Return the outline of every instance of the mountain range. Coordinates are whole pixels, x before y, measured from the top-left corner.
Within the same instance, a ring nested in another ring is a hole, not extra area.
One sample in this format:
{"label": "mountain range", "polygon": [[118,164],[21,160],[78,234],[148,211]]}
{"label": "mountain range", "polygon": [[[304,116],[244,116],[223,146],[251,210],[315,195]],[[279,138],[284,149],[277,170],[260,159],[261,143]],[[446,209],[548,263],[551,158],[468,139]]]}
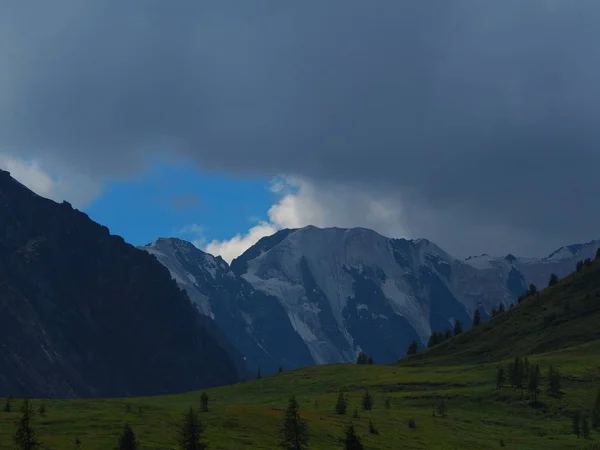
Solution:
{"label": "mountain range", "polygon": [[405,356],[408,345],[414,340],[424,347],[432,332],[451,328],[457,319],[470,328],[475,308],[485,318],[501,304],[508,308],[532,283],[544,288],[552,272],[562,278],[574,270],[576,261],[593,256],[600,243],[596,241],[560,248],[545,258],[528,258],[509,255],[498,257],[483,255],[462,260],[453,257],[428,240],[389,239],[369,229],[319,228],[310,226],[300,229],[286,229],[262,239],[229,265],[219,257],[214,257],[179,239],[160,239],[141,248],[157,256],[203,314],[211,317],[236,348],[240,350],[250,371],[259,369],[271,373],[280,366],[291,368],[309,364],[352,362],[361,350],[383,364]]}

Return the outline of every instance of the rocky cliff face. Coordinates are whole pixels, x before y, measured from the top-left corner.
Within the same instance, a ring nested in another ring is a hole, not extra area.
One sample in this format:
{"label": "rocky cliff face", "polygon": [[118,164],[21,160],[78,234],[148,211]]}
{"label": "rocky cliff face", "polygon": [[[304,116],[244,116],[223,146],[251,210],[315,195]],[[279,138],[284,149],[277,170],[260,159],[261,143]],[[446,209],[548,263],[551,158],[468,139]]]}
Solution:
{"label": "rocky cliff face", "polygon": [[48,397],[130,396],[173,393],[233,382],[237,379],[236,366],[227,353],[206,330],[199,315],[185,294],[170,277],[168,270],[147,253],[133,247],[66,203],[59,204],[38,196],[10,177],[8,172],[0,171],[0,395]]}

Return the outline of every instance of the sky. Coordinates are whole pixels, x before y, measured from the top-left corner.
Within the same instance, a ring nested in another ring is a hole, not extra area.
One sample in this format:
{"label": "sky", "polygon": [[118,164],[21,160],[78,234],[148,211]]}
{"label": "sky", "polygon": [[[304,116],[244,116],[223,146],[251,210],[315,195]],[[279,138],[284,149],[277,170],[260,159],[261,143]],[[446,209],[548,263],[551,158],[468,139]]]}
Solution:
{"label": "sky", "polygon": [[595,0],[562,1],[482,0],[412,2],[406,0],[299,2],[223,0],[213,1],[107,0],[103,2],[5,0],[0,5],[0,166],[38,193],[57,200],[65,199],[133,244],[144,244],[160,236],[180,236],[229,261],[262,237],[282,228],[305,226],[365,226],[391,237],[427,237],[457,257],[486,253],[495,254],[546,255],[558,246],[600,238],[600,176],[600,57],[595,44],[600,41],[600,4]]}

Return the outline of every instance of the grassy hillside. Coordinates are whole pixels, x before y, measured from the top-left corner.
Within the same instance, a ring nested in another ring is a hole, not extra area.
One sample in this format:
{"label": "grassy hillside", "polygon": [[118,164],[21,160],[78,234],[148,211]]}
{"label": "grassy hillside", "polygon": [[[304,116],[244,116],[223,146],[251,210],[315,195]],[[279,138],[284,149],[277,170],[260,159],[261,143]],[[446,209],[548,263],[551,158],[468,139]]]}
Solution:
{"label": "grassy hillside", "polygon": [[407,359],[406,364],[454,364],[462,362],[484,362],[495,361],[510,357],[541,353],[565,348],[594,340],[600,339],[600,261],[597,260],[580,272],[575,272],[555,285],[542,290],[539,294],[527,297],[520,304],[471,330],[457,337]]}
{"label": "grassy hillside", "polygon": [[[557,365],[563,374],[563,397],[554,398],[542,393],[543,408],[533,408],[512,388],[495,389],[496,364],[474,364],[416,367],[365,365],[334,365],[309,367],[227,387],[208,390],[211,411],[200,413],[211,449],[275,449],[279,441],[277,432],[289,397],[294,393],[300,402],[301,414],[308,421],[312,450],[341,448],[338,441],[346,424],[352,420],[367,449],[472,449],[499,448],[501,438],[507,448],[520,449],[592,448],[592,443],[600,443],[600,433],[592,432],[592,441],[579,440],[571,433],[571,413],[577,410],[589,411],[600,386],[600,341],[530,358],[531,362],[540,364],[544,376],[549,364]],[[200,392],[172,396],[128,399],[45,401],[46,417],[36,416],[33,423],[47,449],[72,449],[78,435],[84,450],[113,448],[124,423],[129,422],[137,434],[144,449],[175,449],[179,419],[188,406],[200,407]],[[12,448],[11,435],[20,414],[0,412],[0,449]],[[339,388],[347,390],[350,399],[348,416],[337,416],[333,411]],[[374,395],[374,409],[370,412],[360,411],[360,399],[366,387]],[[447,406],[447,418],[432,417],[432,408],[443,397]],[[369,418],[379,431],[379,435],[368,434]],[[407,425],[412,417],[418,427],[412,430]],[[390,397],[390,410],[384,407],[385,397]],[[351,419],[355,408],[359,409],[359,419]],[[21,402],[16,399],[12,407],[16,410]],[[42,402],[34,399],[36,409]]]}
{"label": "grassy hillside", "polygon": [[[502,447],[516,449],[539,449],[600,448],[600,432],[592,431],[590,440],[578,439],[570,430],[575,411],[589,416],[600,387],[600,261],[536,295],[528,298],[512,309],[447,342],[393,365],[361,365],[349,364],[308,367],[230,386],[208,390],[211,411],[200,413],[211,449],[276,449],[280,440],[278,431],[288,399],[295,394],[300,403],[301,415],[308,421],[311,449],[342,449],[340,442],[345,426],[352,420],[367,449],[482,449]],[[37,409],[43,402],[47,412],[34,418],[33,425],[46,449],[73,449],[76,437],[81,440],[83,450],[113,449],[125,423],[130,423],[144,450],[177,449],[178,427],[186,408],[200,408],[200,392],[173,396],[121,399],[54,401],[32,401]],[[506,367],[513,356],[528,354],[532,367],[539,363],[542,375],[540,402],[535,407],[515,389],[495,387],[498,366]],[[14,400],[13,412],[0,412],[0,449],[10,449],[21,400]],[[561,396],[547,394],[547,371],[551,364],[562,372]],[[333,412],[339,390],[346,390],[350,402],[347,415],[341,416]],[[373,411],[361,411],[361,397],[367,388],[374,395]],[[434,409],[443,398],[447,409],[446,417],[433,416]],[[368,433],[370,419],[378,431],[377,435]],[[409,419],[415,420],[416,429],[408,428]],[[355,408],[360,417],[352,418]]]}

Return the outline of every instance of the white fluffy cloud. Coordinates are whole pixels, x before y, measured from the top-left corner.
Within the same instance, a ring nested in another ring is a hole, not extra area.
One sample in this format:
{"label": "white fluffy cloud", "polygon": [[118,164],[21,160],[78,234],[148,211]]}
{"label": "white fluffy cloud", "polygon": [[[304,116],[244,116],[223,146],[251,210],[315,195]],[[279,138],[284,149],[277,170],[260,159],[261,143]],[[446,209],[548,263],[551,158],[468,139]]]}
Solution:
{"label": "white fluffy cloud", "polygon": [[52,176],[38,160],[27,160],[16,158],[12,156],[4,154],[0,154],[0,168],[9,171],[13,177],[39,195],[57,201],[68,200],[75,208],[82,208],[89,204],[101,191],[101,184],[88,177],[71,173],[67,171],[53,170],[52,173],[61,172],[60,174]]}
{"label": "white fluffy cloud", "polygon": [[201,239],[193,243],[213,255],[219,255],[229,262],[242,253],[261,239],[285,228],[298,228],[310,225],[321,227],[343,226],[348,227],[360,226],[374,229],[388,236],[396,237],[406,235],[402,222],[399,205],[388,199],[375,201],[369,194],[358,189],[339,185],[316,185],[305,180],[285,177],[274,180],[271,186],[272,191],[280,195],[279,200],[268,210],[268,221],[260,221],[245,233],[237,234],[230,239],[221,241],[216,240],[206,243]]}

